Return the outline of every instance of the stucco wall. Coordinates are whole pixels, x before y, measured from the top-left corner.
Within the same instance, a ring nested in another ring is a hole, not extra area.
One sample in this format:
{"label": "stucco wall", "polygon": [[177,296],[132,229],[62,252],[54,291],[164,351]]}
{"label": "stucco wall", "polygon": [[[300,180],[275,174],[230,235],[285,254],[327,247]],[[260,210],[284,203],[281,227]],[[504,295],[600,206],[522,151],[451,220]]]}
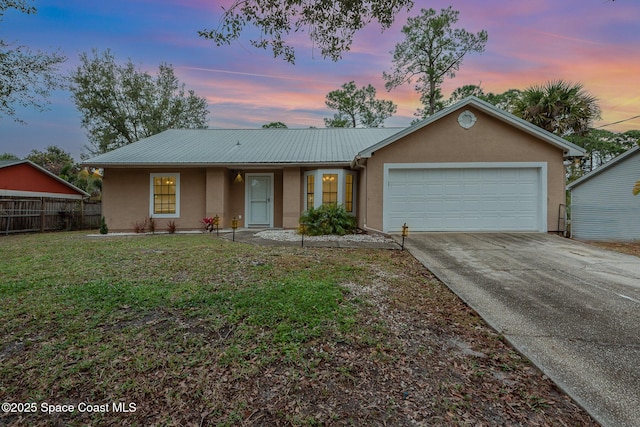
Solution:
{"label": "stucco wall", "polygon": [[[221,220],[221,228],[229,228],[234,215],[239,221],[239,227],[245,227],[245,182],[235,183],[232,171],[226,168],[215,168],[106,168],[103,181],[103,213],[110,231],[130,231],[134,229],[134,224],[143,221],[150,216],[150,173],[180,173],[180,218],[155,218],[158,231],[166,229],[168,221],[174,221],[179,230],[203,229],[202,218],[218,215]],[[283,170],[259,170],[250,173],[273,173],[273,181],[274,193],[272,197],[273,203],[274,227],[283,227]]]}
{"label": "stucco wall", "polygon": [[558,229],[558,206],[565,203],[565,175],[562,150],[523,132],[472,107],[468,108],[477,116],[477,122],[469,129],[463,129],[457,122],[461,109],[375,152],[371,158],[367,159],[366,182],[361,185],[367,188],[366,207],[366,217],[362,220],[369,229],[383,230],[383,176],[385,163],[502,162],[547,162],[548,203],[547,208],[547,227],[551,232]]}
{"label": "stucco wall", "polygon": [[283,171],[282,184],[283,192],[283,203],[282,228],[297,228],[299,224],[299,219],[302,213],[303,187],[303,178],[301,168],[297,167],[298,168],[285,168]]}
{"label": "stucco wall", "polygon": [[203,196],[205,191],[206,175],[204,169],[182,169],[178,168],[164,169],[123,169],[113,168],[104,170],[103,187],[103,213],[110,231],[129,231],[133,229],[135,224],[143,221],[150,216],[150,173],[180,173],[180,218],[156,218],[155,222],[158,230],[166,230],[168,221],[174,221],[179,229],[197,229],[202,227],[201,221],[205,213],[205,200]]}

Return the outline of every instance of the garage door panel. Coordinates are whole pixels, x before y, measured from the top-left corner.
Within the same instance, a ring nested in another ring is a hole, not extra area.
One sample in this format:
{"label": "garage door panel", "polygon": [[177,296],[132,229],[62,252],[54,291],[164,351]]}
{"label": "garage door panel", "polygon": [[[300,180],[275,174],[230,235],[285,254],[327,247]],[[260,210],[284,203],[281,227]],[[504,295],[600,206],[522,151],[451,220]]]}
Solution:
{"label": "garage door panel", "polygon": [[462,168],[389,169],[386,202],[384,210],[387,231],[399,231],[405,222],[415,231],[539,231],[541,211],[540,182],[541,168]]}

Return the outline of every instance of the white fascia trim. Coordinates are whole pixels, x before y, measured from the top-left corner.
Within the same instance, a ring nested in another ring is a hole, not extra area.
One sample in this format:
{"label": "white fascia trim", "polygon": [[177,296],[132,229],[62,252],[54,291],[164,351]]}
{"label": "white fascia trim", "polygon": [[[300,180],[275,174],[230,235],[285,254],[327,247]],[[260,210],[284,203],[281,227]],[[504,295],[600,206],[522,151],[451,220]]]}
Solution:
{"label": "white fascia trim", "polygon": [[481,168],[492,169],[535,168],[539,170],[539,198],[538,203],[539,227],[538,232],[547,233],[547,201],[548,187],[547,183],[548,171],[548,167],[546,162],[455,162],[451,163],[385,163],[383,175],[383,232],[388,233],[389,231],[387,215],[384,208],[389,205],[388,179],[390,170],[396,169],[400,170],[405,169],[477,169]]}

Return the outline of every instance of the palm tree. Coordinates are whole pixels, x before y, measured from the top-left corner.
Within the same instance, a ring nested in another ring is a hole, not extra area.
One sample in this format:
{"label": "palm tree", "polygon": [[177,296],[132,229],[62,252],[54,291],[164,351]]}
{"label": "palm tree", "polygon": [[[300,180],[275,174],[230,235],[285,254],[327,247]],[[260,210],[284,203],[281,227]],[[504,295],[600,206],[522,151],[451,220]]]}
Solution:
{"label": "palm tree", "polygon": [[560,136],[575,135],[583,136],[589,132],[593,120],[599,119],[601,110],[597,103],[598,99],[585,91],[582,84],[567,82],[563,80],[549,81],[543,85],[536,85],[526,89],[516,101],[514,107],[514,114],[542,128]]}

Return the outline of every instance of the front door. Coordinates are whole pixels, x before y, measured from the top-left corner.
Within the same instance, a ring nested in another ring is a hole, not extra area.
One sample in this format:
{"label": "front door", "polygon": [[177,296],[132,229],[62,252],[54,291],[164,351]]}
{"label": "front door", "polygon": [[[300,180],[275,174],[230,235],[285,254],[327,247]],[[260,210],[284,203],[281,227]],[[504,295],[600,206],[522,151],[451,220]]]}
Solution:
{"label": "front door", "polygon": [[252,174],[246,173],[246,187],[245,191],[246,197],[246,215],[248,227],[273,227],[273,205],[272,201],[273,187],[273,174]]}

